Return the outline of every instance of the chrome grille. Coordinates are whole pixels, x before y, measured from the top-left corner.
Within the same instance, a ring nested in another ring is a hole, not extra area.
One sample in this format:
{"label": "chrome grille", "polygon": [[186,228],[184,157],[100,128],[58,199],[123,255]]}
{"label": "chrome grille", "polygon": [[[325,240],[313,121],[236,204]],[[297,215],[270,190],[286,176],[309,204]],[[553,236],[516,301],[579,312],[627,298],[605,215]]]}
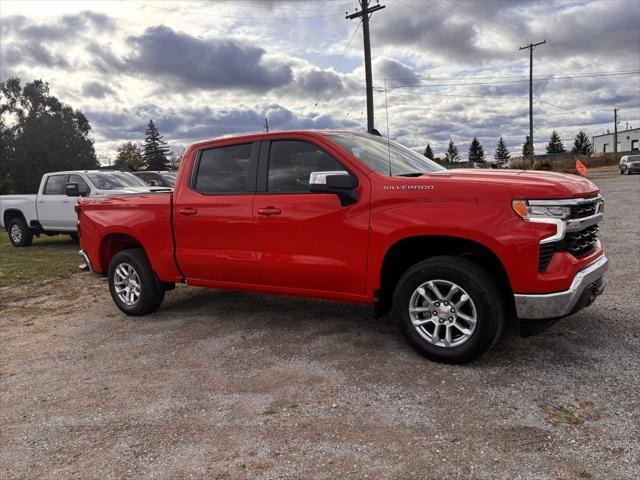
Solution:
{"label": "chrome grille", "polygon": [[587,217],[593,215],[597,212],[598,204],[598,199],[593,200],[588,202],[580,203],[571,207],[570,219],[575,219]]}
{"label": "chrome grille", "polygon": [[566,234],[565,241],[565,250],[577,257],[587,254],[595,249],[597,244],[597,233],[599,229],[598,225],[594,225],[577,232],[571,232]]}

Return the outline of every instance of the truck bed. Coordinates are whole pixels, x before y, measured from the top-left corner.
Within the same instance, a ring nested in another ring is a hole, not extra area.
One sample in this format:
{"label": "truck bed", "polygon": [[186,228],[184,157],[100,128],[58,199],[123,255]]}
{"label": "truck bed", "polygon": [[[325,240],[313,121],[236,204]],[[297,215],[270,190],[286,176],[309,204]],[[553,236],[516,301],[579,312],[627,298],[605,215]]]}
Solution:
{"label": "truck bed", "polygon": [[106,197],[86,197],[81,199],[77,208],[80,222],[79,232],[83,245],[87,245],[87,253],[92,260],[91,270],[101,273],[106,273],[112,253],[119,251],[123,245],[127,248],[141,246],[145,251],[154,269],[161,278],[180,280],[181,276],[175,263],[172,222],[171,218],[172,208],[172,192],[157,192],[145,194],[131,194]]}
{"label": "truck bed", "polygon": [[0,196],[0,226],[6,229],[5,220],[5,212],[12,210],[16,210],[21,212],[28,224],[33,220],[37,220],[37,212],[36,208],[37,196],[36,194],[27,194],[25,195],[4,195]]}

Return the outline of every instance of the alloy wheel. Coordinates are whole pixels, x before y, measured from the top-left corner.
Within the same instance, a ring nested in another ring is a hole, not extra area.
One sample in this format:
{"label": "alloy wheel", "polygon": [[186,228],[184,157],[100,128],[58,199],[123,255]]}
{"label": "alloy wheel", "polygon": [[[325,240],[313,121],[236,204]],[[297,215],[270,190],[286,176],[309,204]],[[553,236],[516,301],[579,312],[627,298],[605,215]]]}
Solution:
{"label": "alloy wheel", "polygon": [[22,234],[22,230],[18,224],[14,223],[11,228],[10,230],[10,234],[12,239],[14,243],[19,244],[22,240],[23,236]]}
{"label": "alloy wheel", "polygon": [[131,306],[137,303],[141,295],[141,284],[138,273],[136,271],[129,263],[120,263],[116,268],[114,274],[114,283],[115,291],[119,299],[127,306]]}
{"label": "alloy wheel", "polygon": [[409,306],[410,319],[417,333],[433,345],[447,348],[456,347],[468,341],[475,331],[477,322],[477,309],[472,299],[462,287],[450,281],[441,279],[427,281],[415,289],[410,299]]}

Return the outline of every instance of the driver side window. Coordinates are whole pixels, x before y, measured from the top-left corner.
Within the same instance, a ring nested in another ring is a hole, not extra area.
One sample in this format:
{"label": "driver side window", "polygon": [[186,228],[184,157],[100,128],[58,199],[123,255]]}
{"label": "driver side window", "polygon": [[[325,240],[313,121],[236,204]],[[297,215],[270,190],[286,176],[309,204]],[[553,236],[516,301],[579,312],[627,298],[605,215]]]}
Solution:
{"label": "driver side window", "polygon": [[68,182],[73,183],[77,183],[79,188],[79,192],[81,196],[85,196],[89,194],[90,193],[90,189],[88,185],[84,179],[80,176],[75,174],[71,174],[69,178]]}
{"label": "driver side window", "polygon": [[268,174],[268,191],[282,193],[309,193],[309,177],[311,172],[328,171],[347,171],[340,163],[320,148],[308,142],[289,140],[271,141]]}

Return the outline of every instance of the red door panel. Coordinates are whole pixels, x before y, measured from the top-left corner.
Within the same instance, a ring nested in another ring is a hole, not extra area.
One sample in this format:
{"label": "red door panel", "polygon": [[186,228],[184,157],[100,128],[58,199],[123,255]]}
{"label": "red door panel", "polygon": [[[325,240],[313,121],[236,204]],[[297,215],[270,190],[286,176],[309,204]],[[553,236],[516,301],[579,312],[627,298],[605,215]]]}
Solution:
{"label": "red door panel", "polygon": [[[254,217],[257,246],[258,276],[261,284],[296,289],[306,289],[360,295],[364,295],[365,285],[369,216],[368,202],[363,198],[356,204],[345,207],[341,206],[337,196],[330,194],[267,194],[256,196],[254,202]],[[260,212],[280,210],[280,213],[266,215]]]}
{"label": "red door panel", "polygon": [[189,280],[197,280],[250,283],[255,276],[254,236],[252,232],[252,195],[207,196],[193,193],[181,197],[182,203],[174,205],[174,223],[177,261],[183,274]]}
{"label": "red door panel", "polygon": [[189,180],[182,181],[175,195],[173,213],[177,263],[188,282],[205,285],[215,282],[238,283],[255,283],[255,236],[253,230],[253,212],[252,205],[255,187],[255,170],[259,148],[259,142],[246,141],[238,144],[218,142],[194,155],[190,159]]}

